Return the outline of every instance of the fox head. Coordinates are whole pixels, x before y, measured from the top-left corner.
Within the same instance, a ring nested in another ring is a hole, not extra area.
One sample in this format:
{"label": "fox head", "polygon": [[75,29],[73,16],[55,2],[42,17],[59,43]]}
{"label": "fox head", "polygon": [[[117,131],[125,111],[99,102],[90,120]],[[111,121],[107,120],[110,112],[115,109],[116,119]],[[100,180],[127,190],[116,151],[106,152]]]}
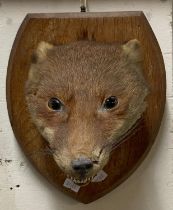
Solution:
{"label": "fox head", "polygon": [[33,121],[44,138],[45,138],[53,152],[53,157],[59,167],[77,183],[88,183],[95,174],[105,166],[108,161],[113,144],[117,143],[135,123],[140,118],[146,107],[145,97],[148,95],[148,88],[142,73],[142,61],[143,59],[140,42],[136,40],[131,40],[124,45],[113,43],[111,44],[99,43],[92,41],[80,41],[68,44],[55,46],[44,42],[40,43],[34,53],[26,84],[26,101]]}

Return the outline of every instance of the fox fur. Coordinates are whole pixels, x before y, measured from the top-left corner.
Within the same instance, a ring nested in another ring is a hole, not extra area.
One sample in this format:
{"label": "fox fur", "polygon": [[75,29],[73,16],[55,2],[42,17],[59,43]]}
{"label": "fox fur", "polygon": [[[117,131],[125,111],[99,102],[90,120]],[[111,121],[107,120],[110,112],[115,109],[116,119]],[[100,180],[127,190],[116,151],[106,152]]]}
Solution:
{"label": "fox fur", "polygon": [[[41,42],[33,54],[26,85],[26,102],[33,121],[54,152],[53,157],[57,164],[65,173],[75,177],[79,176],[72,170],[71,161],[83,155],[91,159],[95,163],[92,169],[86,176],[89,177],[94,175],[105,166],[109,159],[111,146],[119,140],[141,117],[146,108],[147,103],[145,99],[149,92],[147,84],[143,75],[143,59],[142,48],[140,42],[134,39],[129,41],[123,45],[118,43],[101,43],[93,41],[77,41],[73,43],[55,46],[45,42]],[[59,112],[55,112],[48,107],[48,100],[53,97],[58,98],[64,105],[63,111]],[[108,110],[103,109],[103,101],[110,96],[116,96],[118,100],[118,104],[115,108]]]}

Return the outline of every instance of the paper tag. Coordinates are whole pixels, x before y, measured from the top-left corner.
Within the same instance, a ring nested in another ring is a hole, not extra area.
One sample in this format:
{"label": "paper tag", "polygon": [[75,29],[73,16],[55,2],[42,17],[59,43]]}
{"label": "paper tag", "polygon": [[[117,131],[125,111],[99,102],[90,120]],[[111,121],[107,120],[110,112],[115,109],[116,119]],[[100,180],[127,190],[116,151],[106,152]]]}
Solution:
{"label": "paper tag", "polygon": [[81,186],[76,185],[71,179],[67,178],[66,178],[63,185],[64,187],[68,188],[77,193],[79,191],[80,187]]}
{"label": "paper tag", "polygon": [[92,179],[92,182],[100,182],[104,180],[105,180],[108,175],[102,170],[98,172],[96,176]]}

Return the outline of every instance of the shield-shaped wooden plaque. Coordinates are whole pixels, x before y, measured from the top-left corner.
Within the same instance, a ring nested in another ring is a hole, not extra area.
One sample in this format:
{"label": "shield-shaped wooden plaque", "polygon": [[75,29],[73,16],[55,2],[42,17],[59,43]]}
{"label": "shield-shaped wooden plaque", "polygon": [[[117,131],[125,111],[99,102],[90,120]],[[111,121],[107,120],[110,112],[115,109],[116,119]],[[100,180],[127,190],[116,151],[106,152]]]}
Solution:
{"label": "shield-shaped wooden plaque", "polygon": [[[112,12],[110,13],[87,13],[55,14],[28,14],[24,20],[17,34],[11,53],[8,67],[7,78],[7,98],[8,110],[12,127],[15,135],[24,152],[41,174],[62,191],[66,193],[70,196],[84,203],[89,203],[99,198],[112,190],[129,176],[139,165],[144,158],[151,147],[155,139],[159,129],[164,109],[166,87],[165,72],[163,60],[160,48],[149,24],[143,12]],[[81,187],[77,193],[63,186],[64,181],[66,178],[65,174],[58,168],[51,155],[43,152],[47,146],[46,142],[36,129],[31,120],[26,105],[24,93],[24,88],[27,77],[32,52],[37,46],[40,41],[44,41],[55,44],[62,44],[84,39],[102,42],[124,42],[135,38],[138,39],[142,44],[144,51],[144,75],[150,87],[150,93],[147,99],[148,103],[148,107],[146,111],[136,127],[131,130],[119,146],[114,150],[108,163],[104,169],[108,176],[104,181],[96,183],[91,183],[87,186]]]}

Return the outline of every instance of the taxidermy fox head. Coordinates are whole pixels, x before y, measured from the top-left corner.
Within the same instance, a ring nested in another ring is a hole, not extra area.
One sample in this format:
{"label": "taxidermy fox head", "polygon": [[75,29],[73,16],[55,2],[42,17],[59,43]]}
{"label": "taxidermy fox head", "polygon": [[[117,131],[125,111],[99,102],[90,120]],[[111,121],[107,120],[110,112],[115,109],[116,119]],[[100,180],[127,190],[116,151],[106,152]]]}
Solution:
{"label": "taxidermy fox head", "polygon": [[123,45],[114,43],[110,44],[99,43],[92,41],[80,41],[68,44],[55,46],[44,42],[39,44],[33,56],[26,85],[26,101],[33,121],[42,135],[47,141],[53,152],[53,157],[57,164],[66,174],[72,178],[75,183],[81,184],[88,183],[96,173],[104,167],[108,161],[113,145],[117,143],[137,121],[145,110],[146,106],[145,98],[148,93],[148,88],[142,73],[142,58],[140,42],[136,40],[132,40]]}

